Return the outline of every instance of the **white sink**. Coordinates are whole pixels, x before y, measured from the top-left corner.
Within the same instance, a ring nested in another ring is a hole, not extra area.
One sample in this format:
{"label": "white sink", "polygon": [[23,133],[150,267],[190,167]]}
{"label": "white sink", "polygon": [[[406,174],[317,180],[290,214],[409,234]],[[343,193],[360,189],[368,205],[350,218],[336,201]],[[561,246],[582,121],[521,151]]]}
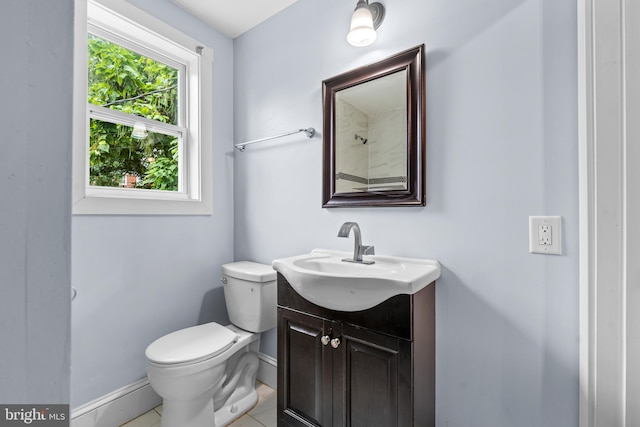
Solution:
{"label": "white sink", "polygon": [[284,276],[291,285],[302,297],[315,304],[330,309],[344,311],[356,311],[368,309],[396,295],[403,294],[414,294],[440,277],[441,271],[439,261],[378,255],[364,256],[364,260],[373,260],[374,264],[363,264],[341,261],[345,258],[351,258],[354,253],[321,249],[315,249],[311,253],[292,257],[274,260],[273,268]]}

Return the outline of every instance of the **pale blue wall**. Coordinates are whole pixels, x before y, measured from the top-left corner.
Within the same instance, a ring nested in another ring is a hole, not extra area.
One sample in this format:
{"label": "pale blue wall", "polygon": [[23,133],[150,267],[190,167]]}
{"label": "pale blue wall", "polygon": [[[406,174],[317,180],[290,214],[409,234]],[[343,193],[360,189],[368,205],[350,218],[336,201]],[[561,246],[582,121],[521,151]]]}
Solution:
{"label": "pale blue wall", "polygon": [[213,74],[213,117],[207,119],[213,121],[213,216],[74,216],[72,223],[73,258],[72,265],[73,281],[79,295],[73,303],[72,336],[72,406],[76,407],[146,377],[144,349],[155,339],[171,331],[209,321],[215,321],[225,324],[228,320],[220,281],[220,265],[233,260],[233,160],[230,154],[233,149],[233,87],[233,42],[180,9],[167,0],[131,0],[132,3],[212,48],[214,53]]}
{"label": "pale blue wall", "polygon": [[70,328],[69,324],[70,280],[71,123],[73,36],[73,0],[62,0],[51,2],[16,0],[3,0],[0,9],[0,57],[4,58],[0,71],[0,125],[4,132],[0,140],[0,180],[2,200],[0,204],[0,331],[0,403],[33,404],[69,404]]}
{"label": "pale blue wall", "polygon": [[[351,250],[352,241],[335,238],[341,222],[351,220],[361,223],[364,243],[375,245],[377,253],[440,259],[444,270],[437,289],[437,426],[442,427],[566,427],[578,425],[578,201],[576,4],[574,0],[386,0],[387,15],[375,44],[365,49],[348,46],[345,38],[355,1],[333,0],[301,0],[278,15],[235,40],[234,123],[236,142],[268,136],[304,126],[322,127],[321,80],[425,42],[426,46],[427,142],[427,208],[321,209],[322,139],[299,136],[254,146],[235,156],[235,258],[265,262],[323,247]],[[562,215],[564,222],[564,256],[548,256],[528,254],[528,215]],[[263,350],[275,356],[275,335],[272,331],[263,338]]]}

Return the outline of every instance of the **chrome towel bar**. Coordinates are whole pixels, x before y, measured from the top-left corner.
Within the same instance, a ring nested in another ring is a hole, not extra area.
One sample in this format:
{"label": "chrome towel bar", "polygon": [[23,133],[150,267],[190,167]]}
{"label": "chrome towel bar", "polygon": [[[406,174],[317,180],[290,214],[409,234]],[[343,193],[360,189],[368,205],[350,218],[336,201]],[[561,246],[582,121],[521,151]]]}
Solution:
{"label": "chrome towel bar", "polygon": [[246,146],[252,144],[269,140],[283,137],[299,133],[304,131],[308,138],[312,138],[315,134],[315,129],[312,127],[304,129],[298,129],[278,135],[259,139],[254,140],[242,143],[235,144],[235,146],[239,151],[243,152]]}

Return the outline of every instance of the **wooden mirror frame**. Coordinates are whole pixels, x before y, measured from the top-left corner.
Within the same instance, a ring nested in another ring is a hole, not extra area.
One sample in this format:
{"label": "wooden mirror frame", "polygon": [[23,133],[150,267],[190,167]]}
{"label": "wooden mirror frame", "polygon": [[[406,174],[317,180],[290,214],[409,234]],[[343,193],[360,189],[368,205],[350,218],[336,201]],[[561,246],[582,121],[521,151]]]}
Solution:
{"label": "wooden mirror frame", "polygon": [[[355,69],[323,81],[322,87],[323,99],[323,208],[337,207],[409,206],[426,206],[425,183],[425,105],[424,44],[392,56],[381,61]],[[406,69],[407,81],[407,189],[372,192],[335,193],[336,174],[335,115],[336,111],[335,98],[338,91],[398,72]]]}

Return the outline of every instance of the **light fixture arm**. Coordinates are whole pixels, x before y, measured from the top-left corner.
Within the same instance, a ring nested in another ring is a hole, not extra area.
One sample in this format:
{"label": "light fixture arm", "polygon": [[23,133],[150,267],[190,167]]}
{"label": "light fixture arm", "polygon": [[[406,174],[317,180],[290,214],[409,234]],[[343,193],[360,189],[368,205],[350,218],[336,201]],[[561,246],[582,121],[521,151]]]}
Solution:
{"label": "light fixture arm", "polygon": [[369,4],[369,8],[371,12],[373,20],[373,26],[376,31],[383,21],[385,16],[385,6],[378,2],[374,2]]}

